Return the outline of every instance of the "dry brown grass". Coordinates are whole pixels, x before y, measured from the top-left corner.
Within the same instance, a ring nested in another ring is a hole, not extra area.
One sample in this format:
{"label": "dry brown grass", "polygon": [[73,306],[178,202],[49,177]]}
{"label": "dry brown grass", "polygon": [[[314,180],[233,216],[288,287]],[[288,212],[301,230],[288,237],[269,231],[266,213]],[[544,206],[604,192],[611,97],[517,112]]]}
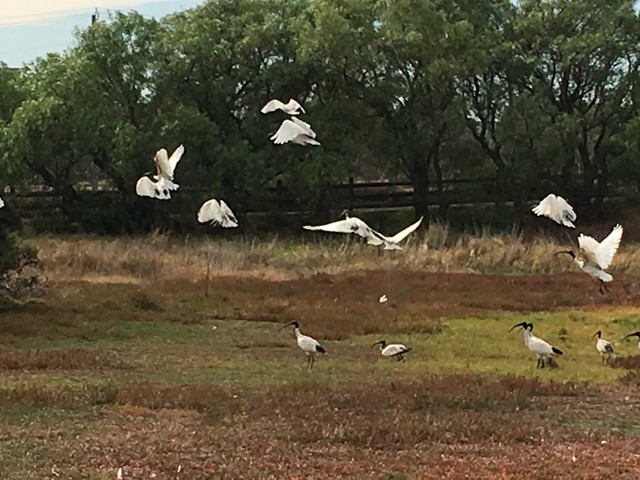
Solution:
{"label": "dry brown grass", "polygon": [[632,356],[619,357],[613,358],[610,362],[611,367],[616,368],[620,368],[630,370],[640,370],[640,355],[630,355]]}
{"label": "dry brown grass", "polygon": [[[561,272],[573,269],[568,258],[554,256],[553,252],[570,247],[570,236],[565,243],[549,237],[535,237],[529,241],[516,234],[450,236],[446,227],[435,224],[421,237],[410,238],[402,252],[385,252],[363,244],[356,238],[337,235],[315,236],[317,243],[302,236],[299,242],[292,239],[252,240],[241,239],[231,241],[201,237],[175,237],[156,233],[145,237],[94,238],[80,237],[36,237],[31,240],[38,247],[49,278],[56,280],[88,279],[97,282],[141,282],[155,284],[168,280],[198,281],[205,278],[209,263],[211,277],[232,276],[262,278],[277,281],[304,277],[316,274],[331,275],[354,270],[416,270],[430,272],[513,273],[535,274]],[[623,245],[610,270],[614,273],[640,273],[640,255],[639,250]]]}
{"label": "dry brown grass", "polygon": [[83,349],[72,349],[70,350],[42,350],[20,351],[0,351],[0,370],[61,370],[84,369],[100,370],[110,368],[122,368],[122,363],[114,359],[113,355],[109,355],[104,352],[100,352]]}
{"label": "dry brown grass", "polygon": [[[579,415],[587,398],[602,406],[602,414],[630,414],[634,409],[618,395],[605,394],[598,388],[510,376],[491,378],[464,376],[432,376],[414,382],[362,383],[337,383],[331,387],[315,381],[262,389],[227,389],[212,385],[176,385],[133,383],[122,387],[94,385],[91,392],[80,390],[73,396],[68,390],[52,388],[49,398],[41,390],[28,392],[35,396],[32,405],[76,406],[70,399],[95,405],[94,414],[78,416],[73,424],[30,425],[28,438],[19,426],[9,432],[5,444],[13,454],[24,450],[47,453],[47,458],[36,454],[26,469],[37,478],[47,478],[54,458],[57,471],[66,478],[93,478],[97,471],[113,474],[122,465],[127,478],[188,478],[196,480],[211,478],[309,478],[314,479],[389,478],[554,478],[571,473],[570,478],[632,478],[636,471],[634,438],[600,428],[567,425],[559,419],[566,410]],[[184,476],[176,475],[179,464]]]}

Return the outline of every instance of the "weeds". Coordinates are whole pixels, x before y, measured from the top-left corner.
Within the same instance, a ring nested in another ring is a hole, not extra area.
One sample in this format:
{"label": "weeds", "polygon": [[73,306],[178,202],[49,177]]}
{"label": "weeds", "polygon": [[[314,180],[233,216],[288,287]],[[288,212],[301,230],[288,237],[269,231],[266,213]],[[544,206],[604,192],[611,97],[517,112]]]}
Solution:
{"label": "weeds", "polygon": [[[231,275],[276,280],[292,279],[317,274],[333,275],[355,270],[417,270],[425,272],[459,272],[545,274],[571,270],[571,263],[551,254],[567,246],[551,238],[539,237],[529,240],[515,233],[505,234],[451,235],[446,226],[436,224],[430,226],[422,238],[410,238],[403,250],[392,255],[360,243],[356,237],[322,238],[319,243],[281,239],[274,241],[241,240],[231,241],[205,238],[184,239],[156,233],[145,237],[111,238],[37,237],[31,241],[38,246],[49,278],[58,280],[87,279],[98,281],[121,279],[152,284],[163,283],[166,279],[190,281],[204,281],[208,266],[211,278]],[[612,273],[640,273],[640,258],[634,250],[623,246],[616,256],[612,269]],[[634,292],[637,288],[634,282],[627,282],[624,287]]]}
{"label": "weeds", "polygon": [[110,368],[122,368],[122,364],[114,359],[113,355],[109,355],[95,351],[80,349],[74,349],[70,350],[46,350],[24,351],[0,351],[0,370],[61,370],[84,369],[98,370]]}

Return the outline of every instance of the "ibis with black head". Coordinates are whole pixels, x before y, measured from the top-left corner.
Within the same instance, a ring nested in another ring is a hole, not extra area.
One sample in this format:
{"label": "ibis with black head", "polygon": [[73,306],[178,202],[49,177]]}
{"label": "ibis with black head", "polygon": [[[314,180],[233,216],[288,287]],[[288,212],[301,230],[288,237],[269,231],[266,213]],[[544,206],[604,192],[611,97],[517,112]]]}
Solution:
{"label": "ibis with black head", "polygon": [[594,338],[597,338],[596,343],[596,347],[597,351],[601,354],[602,360],[603,363],[610,360],[611,356],[614,352],[611,342],[602,338],[602,334],[600,330],[593,335]]}
{"label": "ibis with black head", "polygon": [[556,254],[566,254],[570,256],[575,264],[585,273],[600,280],[600,293],[603,294],[608,290],[607,283],[611,282],[613,278],[606,270],[610,265],[616,252],[617,252],[623,233],[623,227],[618,224],[613,228],[611,232],[601,243],[589,236],[582,234],[578,237],[579,249],[577,253],[571,250],[556,252]]}
{"label": "ibis with black head", "polygon": [[533,323],[522,322],[511,327],[510,332],[518,327],[522,327],[525,345],[529,348],[529,350],[536,354],[537,362],[537,368],[544,368],[546,364],[551,365],[552,357],[564,355],[562,351],[536,336],[532,334],[533,327]]}
{"label": "ibis with black head", "polygon": [[379,346],[380,352],[382,356],[389,357],[394,357],[398,361],[404,360],[404,355],[410,352],[412,349],[407,347],[403,344],[387,344],[384,339],[374,343],[371,347]]}
{"label": "ibis with black head", "polygon": [[286,324],[280,329],[286,328],[288,326],[293,326],[297,341],[298,346],[304,351],[307,357],[307,368],[311,371],[315,362],[315,358],[316,354],[326,354],[326,351],[315,338],[301,334],[299,325],[297,321],[293,321]]}
{"label": "ibis with black head", "polygon": [[636,331],[625,336],[621,341],[624,341],[629,338],[634,336],[638,337],[638,343],[637,345],[640,350],[640,331]]}

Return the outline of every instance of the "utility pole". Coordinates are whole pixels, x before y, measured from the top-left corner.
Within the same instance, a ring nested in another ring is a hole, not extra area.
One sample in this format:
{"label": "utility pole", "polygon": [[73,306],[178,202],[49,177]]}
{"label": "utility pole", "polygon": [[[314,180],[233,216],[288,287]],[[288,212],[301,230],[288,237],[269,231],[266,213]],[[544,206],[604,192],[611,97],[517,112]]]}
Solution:
{"label": "utility pole", "polygon": [[94,13],[91,16],[91,25],[94,25],[99,18],[99,16],[98,9],[96,8]]}

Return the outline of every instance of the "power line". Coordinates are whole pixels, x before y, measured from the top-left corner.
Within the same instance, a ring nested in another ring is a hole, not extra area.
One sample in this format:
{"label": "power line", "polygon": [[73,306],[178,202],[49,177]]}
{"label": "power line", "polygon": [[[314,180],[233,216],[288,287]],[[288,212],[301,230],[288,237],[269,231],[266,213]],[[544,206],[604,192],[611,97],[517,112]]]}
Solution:
{"label": "power line", "polygon": [[78,9],[60,10],[56,11],[44,12],[32,14],[21,15],[6,17],[0,17],[0,23],[4,20],[10,20],[24,18],[28,18],[42,16],[53,15],[57,15],[71,13],[76,13],[83,12],[89,10],[94,10],[95,7],[85,7],[87,8]]}
{"label": "power line", "polygon": [[35,20],[28,20],[16,22],[8,23],[2,23],[0,20],[0,28],[8,28],[21,26],[34,25],[39,25],[56,22],[63,20],[89,16],[91,13],[90,11],[84,13],[70,14],[52,17]]}

